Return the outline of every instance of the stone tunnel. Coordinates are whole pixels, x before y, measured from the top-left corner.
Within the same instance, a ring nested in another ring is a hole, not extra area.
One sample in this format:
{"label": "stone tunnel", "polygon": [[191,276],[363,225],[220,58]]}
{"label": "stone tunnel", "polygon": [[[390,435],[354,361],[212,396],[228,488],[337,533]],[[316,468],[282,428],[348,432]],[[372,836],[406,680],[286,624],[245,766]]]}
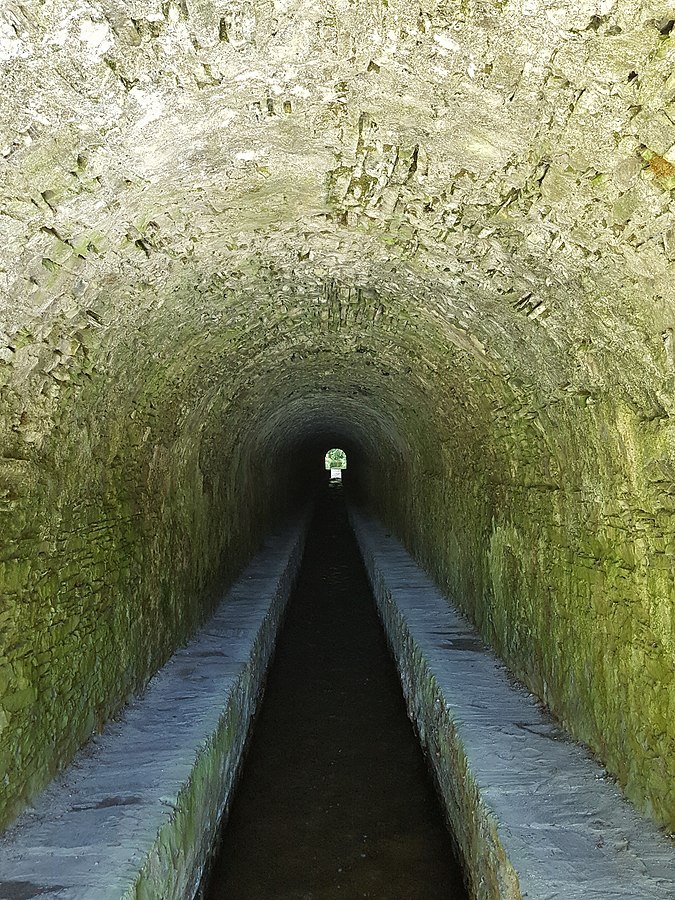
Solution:
{"label": "stone tunnel", "polygon": [[348,487],[459,605],[510,670],[605,767],[637,808],[666,832],[675,829],[675,392],[675,6],[660,0],[161,0],[6,0],[0,13],[0,226],[2,237],[0,268],[0,821],[7,826],[200,625],[271,527],[324,477],[323,454],[334,445],[348,452]]}

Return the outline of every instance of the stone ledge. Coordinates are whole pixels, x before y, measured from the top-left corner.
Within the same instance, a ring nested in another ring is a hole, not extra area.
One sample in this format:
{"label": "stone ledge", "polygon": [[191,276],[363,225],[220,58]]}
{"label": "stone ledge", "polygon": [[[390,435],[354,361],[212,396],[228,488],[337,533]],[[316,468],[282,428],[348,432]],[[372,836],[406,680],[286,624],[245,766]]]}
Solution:
{"label": "stone ledge", "polygon": [[428,753],[466,869],[471,897],[543,900],[660,900],[675,896],[675,848],[653,823],[638,813],[588,753],[541,712],[531,694],[509,682],[504,667],[465,618],[458,614],[401,545],[377,524],[352,510],[350,515],[402,683],[410,713]]}
{"label": "stone ledge", "polygon": [[42,793],[33,807],[24,813],[0,840],[0,899],[9,900],[51,896],[64,900],[181,900],[195,896],[238,771],[250,724],[260,696],[282,616],[301,561],[307,522],[304,518],[272,536],[228,592],[214,614],[192,641],[178,651],[150,681],[144,694],[130,702],[120,720],[110,724],[77,755],[69,769]]}

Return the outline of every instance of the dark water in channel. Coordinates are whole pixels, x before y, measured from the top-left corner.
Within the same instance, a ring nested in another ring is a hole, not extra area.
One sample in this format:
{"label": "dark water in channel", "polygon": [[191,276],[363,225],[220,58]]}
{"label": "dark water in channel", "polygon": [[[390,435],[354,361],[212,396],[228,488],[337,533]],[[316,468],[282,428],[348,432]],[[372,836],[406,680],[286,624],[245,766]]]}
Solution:
{"label": "dark water in channel", "polygon": [[460,871],[452,856],[449,838],[426,765],[407,715],[398,678],[388,650],[353,534],[349,527],[340,489],[328,491],[318,502],[297,587],[290,603],[247,758],[206,896],[207,900],[232,900],[370,898],[385,900],[467,900]]}

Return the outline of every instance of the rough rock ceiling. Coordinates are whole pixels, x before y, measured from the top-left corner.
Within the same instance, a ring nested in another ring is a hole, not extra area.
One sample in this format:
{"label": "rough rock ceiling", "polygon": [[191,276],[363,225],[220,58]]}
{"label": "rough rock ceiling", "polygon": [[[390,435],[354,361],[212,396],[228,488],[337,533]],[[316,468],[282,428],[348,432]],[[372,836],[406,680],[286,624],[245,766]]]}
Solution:
{"label": "rough rock ceiling", "polygon": [[273,293],[272,313],[289,310],[279,330],[292,330],[292,310],[319,302],[332,283],[379,298],[385,315],[393,308],[437,329],[469,358],[471,367],[534,380],[544,392],[603,388],[603,378],[589,357],[602,357],[603,376],[616,350],[635,351],[651,376],[666,365],[675,235],[670,191],[675,188],[675,52],[663,4],[630,2],[520,3],[313,3],[116,2],[103,3],[10,3],[5,9],[0,54],[5,64],[1,117],[4,277],[9,330],[39,317],[42,324],[89,309],[114,328],[168,320],[175,332],[192,320],[209,333],[229,326],[228,316],[266,323],[250,309]]}

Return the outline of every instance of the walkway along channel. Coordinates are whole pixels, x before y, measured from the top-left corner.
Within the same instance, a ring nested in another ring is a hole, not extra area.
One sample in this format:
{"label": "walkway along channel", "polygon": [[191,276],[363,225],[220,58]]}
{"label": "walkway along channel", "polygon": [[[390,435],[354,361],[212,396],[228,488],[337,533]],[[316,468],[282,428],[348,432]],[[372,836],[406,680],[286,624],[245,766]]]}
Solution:
{"label": "walkway along channel", "polygon": [[390,654],[340,491],[338,486],[320,497],[308,538],[298,583],[291,600],[267,683],[266,692],[209,888],[208,900],[379,898],[410,900],[459,900],[466,897],[459,868],[452,855],[450,838],[419,743],[408,718],[397,673]]}
{"label": "walkway along channel", "polygon": [[[383,900],[465,896],[449,852],[450,838],[434,800],[364,580],[364,566],[396,665],[408,709],[433,770],[459,852],[471,900],[675,900],[675,848],[654,823],[639,815],[595,761],[545,714],[528,692],[509,680],[504,666],[404,549],[381,525],[352,509],[350,516],[365,565],[360,562],[339,493],[319,502],[303,568],[300,564],[307,527],[306,516],[290,520],[273,532],[197,634],[154,675],[145,690],[79,752],[73,762],[0,838],[0,900],[54,896],[61,900],[190,900],[207,889],[216,898],[377,898]],[[298,591],[290,605],[236,801],[232,790],[288,601],[301,568]],[[220,859],[208,866],[225,811],[231,810]]]}
{"label": "walkway along channel", "polygon": [[219,821],[228,803],[288,597],[299,569],[307,523],[303,516],[274,531],[234,583],[203,628],[156,673],[140,696],[132,698],[118,720],[112,721],[77,754],[71,766],[58,777],[0,838],[0,900],[24,900],[45,895],[63,900],[190,900],[196,895],[216,837]]}

